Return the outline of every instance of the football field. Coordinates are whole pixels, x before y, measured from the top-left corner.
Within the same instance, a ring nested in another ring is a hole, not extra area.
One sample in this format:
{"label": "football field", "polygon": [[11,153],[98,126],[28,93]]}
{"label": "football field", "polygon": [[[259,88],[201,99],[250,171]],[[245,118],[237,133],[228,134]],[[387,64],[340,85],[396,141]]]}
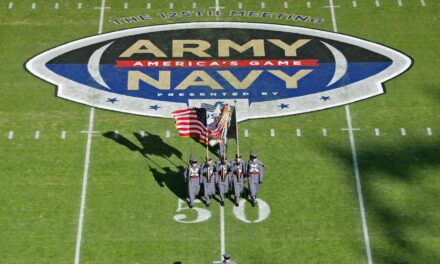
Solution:
{"label": "football field", "polygon": [[[0,68],[0,263],[148,263],[191,264],[219,262],[225,251],[238,263],[266,264],[279,263],[367,263],[408,263],[438,264],[440,260],[440,76],[440,0],[194,0],[166,1],[146,0],[0,0],[0,45],[2,62]],[[57,87],[34,76],[24,66],[29,59],[56,46],[89,36],[136,27],[201,21],[222,22],[250,22],[289,25],[345,34],[393,48],[412,58],[411,69],[385,83],[385,94],[344,106],[292,116],[239,121],[240,150],[246,160],[250,151],[255,151],[267,166],[257,208],[244,199],[238,208],[229,199],[222,208],[216,200],[208,208],[200,201],[191,210],[187,204],[183,172],[191,154],[202,160],[205,154],[204,146],[189,138],[179,137],[173,119],[140,116],[99,109],[56,97]]]}

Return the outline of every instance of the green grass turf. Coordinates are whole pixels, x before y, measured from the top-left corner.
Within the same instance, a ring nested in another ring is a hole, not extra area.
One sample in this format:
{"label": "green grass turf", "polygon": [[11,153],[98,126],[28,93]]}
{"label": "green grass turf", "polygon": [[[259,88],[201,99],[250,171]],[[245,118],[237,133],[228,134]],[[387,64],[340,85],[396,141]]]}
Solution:
{"label": "green grass turf", "polygon": [[[4,55],[0,70],[2,83],[0,111],[0,206],[0,257],[4,263],[71,263],[74,257],[86,138],[80,131],[87,129],[90,108],[54,97],[54,87],[28,74],[22,67],[26,60],[36,54],[59,44],[97,33],[100,1],[84,1],[81,11],[76,8],[77,1],[23,1],[15,3],[12,10],[7,10],[8,0],[0,2],[0,46]],[[351,1],[334,0],[339,32],[363,38],[396,48],[410,55],[416,61],[411,70],[399,77],[386,83],[387,94],[351,105],[353,125],[362,129],[355,133],[374,263],[437,263],[440,258],[438,194],[440,188],[439,177],[439,94],[436,89],[439,85],[436,66],[439,60],[438,34],[432,34],[439,25],[439,1],[426,1],[428,6],[422,8],[417,1],[404,1],[404,6],[399,8],[396,1],[382,1],[379,9],[372,2],[358,1],[358,7],[353,9]],[[257,224],[242,223],[232,215],[232,204],[227,202],[225,208],[226,248],[239,263],[366,263],[350,146],[347,132],[339,130],[347,126],[343,107],[324,111],[283,118],[247,121],[239,124],[241,131],[248,128],[250,138],[241,137],[240,145],[243,154],[256,149],[267,166],[267,177],[259,196],[271,206],[271,214],[267,220]],[[212,216],[208,221],[198,224],[182,224],[173,220],[177,206],[178,197],[185,194],[178,171],[191,152],[200,158],[204,153],[203,147],[189,139],[178,138],[172,120],[142,117],[97,110],[94,125],[99,134],[93,137],[91,161],[81,258],[82,263],[208,263],[220,258],[219,206],[215,201],[210,209]],[[283,1],[266,1],[265,11],[295,13],[325,18],[324,24],[309,24],[267,19],[219,17],[200,17],[161,19],[152,15],[169,9],[168,1],[151,1],[150,11],[142,1],[107,1],[103,31],[107,32],[135,26],[194,21],[248,21],[289,24],[333,31],[328,1],[311,1],[311,8],[307,8],[306,1],[288,1],[289,9],[283,9]],[[154,17],[152,21],[120,25],[112,24],[111,19],[148,13]],[[192,1],[174,1],[174,11],[192,10]],[[263,11],[258,1],[241,1],[244,10]],[[220,1],[223,13],[237,9],[238,1]],[[134,134],[141,130],[157,135],[139,141]],[[208,10],[215,1],[197,2],[197,9]],[[104,135],[115,129],[121,134],[118,142]],[[247,205],[246,214],[249,219],[257,219],[255,210]],[[6,139],[8,130],[15,130],[14,140]],[[38,141],[33,138],[35,129],[43,133]],[[426,127],[432,127],[434,134],[430,138],[426,134]],[[302,128],[303,137],[296,137],[295,128]],[[59,139],[62,130],[67,130],[67,140]],[[372,130],[381,127],[381,136],[377,138]],[[399,135],[401,127],[407,128],[408,136]],[[321,133],[321,128],[327,128],[329,135],[324,138]],[[276,129],[276,137],[270,137],[270,128]],[[166,129],[171,130],[171,138],[164,137]],[[31,2],[37,2],[37,10],[31,10]],[[56,2],[60,2],[60,10],[52,9]],[[194,219],[195,211],[188,212],[189,219]],[[129,2],[129,9],[123,9],[124,2]]]}

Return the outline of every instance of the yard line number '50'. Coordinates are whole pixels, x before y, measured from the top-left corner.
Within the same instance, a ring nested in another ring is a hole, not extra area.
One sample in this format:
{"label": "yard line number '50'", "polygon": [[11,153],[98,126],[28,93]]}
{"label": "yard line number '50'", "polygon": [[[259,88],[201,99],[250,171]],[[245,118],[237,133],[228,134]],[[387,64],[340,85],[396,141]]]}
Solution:
{"label": "yard line number '50'", "polygon": [[[173,217],[175,221],[186,224],[199,223],[206,221],[211,218],[212,215],[210,211],[204,208],[199,208],[195,206],[193,208],[189,208],[186,202],[178,198],[178,203],[176,212],[180,212]],[[239,206],[233,208],[233,213],[236,218],[241,221],[245,223],[257,223],[261,222],[265,220],[269,217],[270,213],[270,207],[265,201],[261,199],[257,199],[258,214],[258,218],[252,221],[247,219],[245,213],[245,205],[248,200],[240,199]],[[193,214],[191,210],[194,210],[196,214],[196,218],[193,220],[188,220],[189,216]],[[203,203],[199,200],[195,200],[195,204]]]}

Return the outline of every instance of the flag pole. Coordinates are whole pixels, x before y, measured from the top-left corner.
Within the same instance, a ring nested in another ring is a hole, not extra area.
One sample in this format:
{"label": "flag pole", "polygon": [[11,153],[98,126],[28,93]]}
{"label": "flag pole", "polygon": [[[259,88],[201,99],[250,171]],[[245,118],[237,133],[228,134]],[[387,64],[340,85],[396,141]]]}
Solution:
{"label": "flag pole", "polygon": [[234,105],[235,119],[236,133],[236,137],[237,153],[238,158],[240,154],[239,147],[239,132],[238,127],[237,112],[237,108],[236,104],[237,102],[238,101],[234,100]]}

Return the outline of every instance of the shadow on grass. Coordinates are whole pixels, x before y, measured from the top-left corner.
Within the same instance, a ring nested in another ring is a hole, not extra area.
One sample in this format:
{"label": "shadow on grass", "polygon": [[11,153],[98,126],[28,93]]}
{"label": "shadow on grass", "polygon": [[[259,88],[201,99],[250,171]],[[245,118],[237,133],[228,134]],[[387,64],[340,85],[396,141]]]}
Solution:
{"label": "shadow on grass", "polygon": [[[185,199],[186,195],[186,185],[184,182],[183,175],[184,167],[173,162],[171,158],[174,155],[178,157],[183,163],[182,157],[182,153],[177,149],[166,143],[157,135],[152,134],[148,132],[143,136],[138,133],[132,133],[138,141],[138,144],[120,134],[116,134],[114,131],[110,131],[103,134],[103,136],[135,152],[139,152],[144,158],[155,180],[160,187],[168,187],[178,198]],[[152,158],[154,156],[161,157],[169,162],[169,166],[162,166],[156,163]]]}
{"label": "shadow on grass", "polygon": [[[440,144],[429,144],[425,138],[424,143],[404,142],[389,144],[384,143],[370,144],[360,144],[357,150],[361,180],[367,216],[367,222],[371,225],[370,234],[373,259],[376,263],[423,263],[430,264],[440,263],[440,230],[438,226],[439,218],[440,186],[436,185],[424,170],[440,172]],[[344,162],[349,170],[353,168],[352,154],[347,147],[334,144],[326,145],[326,153],[331,153]],[[436,247],[431,243],[437,243]]]}

